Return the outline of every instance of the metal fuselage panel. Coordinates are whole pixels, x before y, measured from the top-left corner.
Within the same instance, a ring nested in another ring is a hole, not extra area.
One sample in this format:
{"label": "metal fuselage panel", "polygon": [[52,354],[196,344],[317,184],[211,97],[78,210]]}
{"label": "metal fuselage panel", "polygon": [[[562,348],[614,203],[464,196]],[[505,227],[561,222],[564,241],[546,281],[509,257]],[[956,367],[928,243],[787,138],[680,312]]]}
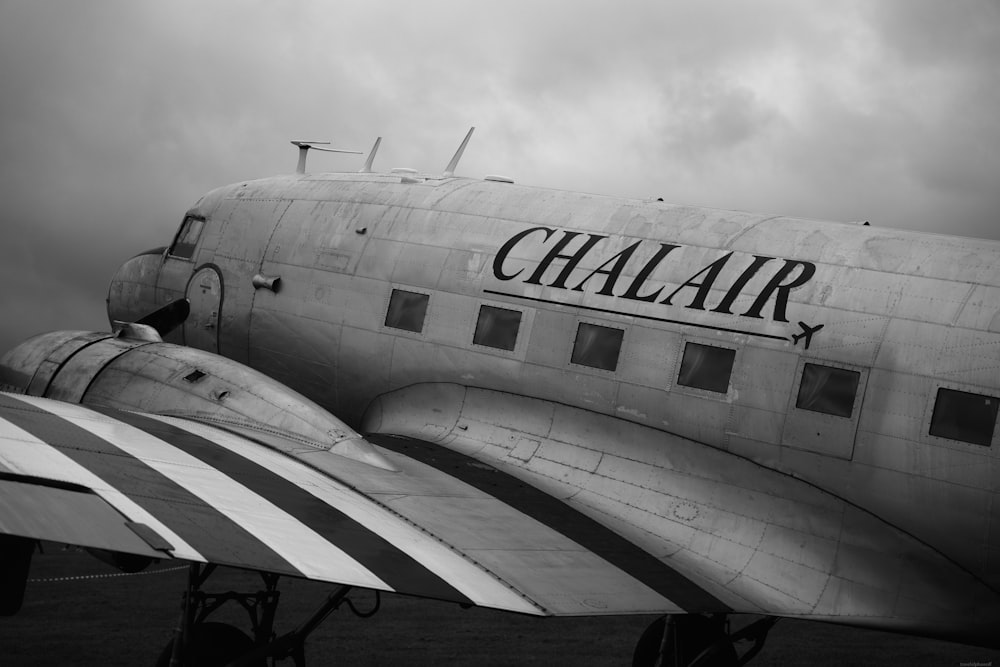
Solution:
{"label": "metal fuselage panel", "polygon": [[[929,426],[938,387],[996,397],[1000,392],[1000,243],[622,199],[462,179],[401,182],[399,175],[330,175],[280,177],[239,184],[210,193],[193,211],[206,218],[205,234],[187,273],[170,288],[159,281],[162,293],[183,293],[194,271],[211,264],[219,273],[218,345],[220,353],[241,360],[312,398],[354,426],[375,398],[417,383],[450,383],[552,401],[694,440],[802,479],[854,503],[919,538],[994,586],[1000,585],[1000,532],[995,501],[1000,488],[999,433],[988,447],[931,436]],[[858,373],[858,388],[850,418],[796,408],[805,363],[833,366]],[[687,343],[732,349],[735,354],[728,389],[720,393],[677,383]],[[624,330],[614,371],[571,363],[580,322]],[[503,350],[472,343],[482,305],[521,312],[515,348]],[[420,333],[385,326],[392,289],[429,295],[425,320]],[[256,273],[280,277],[280,290],[255,289],[250,282]],[[614,453],[615,441],[592,444]]]}

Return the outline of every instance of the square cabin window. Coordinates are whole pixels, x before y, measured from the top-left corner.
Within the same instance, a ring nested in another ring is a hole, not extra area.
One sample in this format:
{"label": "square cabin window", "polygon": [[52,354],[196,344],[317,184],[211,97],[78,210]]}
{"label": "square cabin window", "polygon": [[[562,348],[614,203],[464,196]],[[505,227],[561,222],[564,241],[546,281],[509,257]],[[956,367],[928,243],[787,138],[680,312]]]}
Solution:
{"label": "square cabin window", "polygon": [[860,372],[810,363],[806,363],[803,368],[802,377],[796,402],[796,407],[803,409],[847,418],[851,417],[860,376]]}
{"label": "square cabin window", "polygon": [[721,393],[727,393],[735,357],[735,350],[689,342],[686,344],[677,383],[681,385]]}
{"label": "square cabin window", "polygon": [[931,421],[930,434],[934,436],[951,439],[984,446],[990,446],[997,419],[1000,398],[943,388],[939,388],[936,399]]}
{"label": "square cabin window", "polygon": [[611,371],[616,369],[623,338],[624,330],[585,323],[580,322],[570,363]]}
{"label": "square cabin window", "polygon": [[481,305],[473,340],[474,344],[510,351],[514,350],[522,314],[520,311],[490,306]]}
{"label": "square cabin window", "polygon": [[185,259],[190,259],[194,253],[204,225],[203,219],[188,216],[184,221],[169,254],[174,257]]}
{"label": "square cabin window", "polygon": [[418,333],[422,332],[429,298],[428,294],[410,292],[405,290],[393,289],[391,295],[385,322],[385,326]]}

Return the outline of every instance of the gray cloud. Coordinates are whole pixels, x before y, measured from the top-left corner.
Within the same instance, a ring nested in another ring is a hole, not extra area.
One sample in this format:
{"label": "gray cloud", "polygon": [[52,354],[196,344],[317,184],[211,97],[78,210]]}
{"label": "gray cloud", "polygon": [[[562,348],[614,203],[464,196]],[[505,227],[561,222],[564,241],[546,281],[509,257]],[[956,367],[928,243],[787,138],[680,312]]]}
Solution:
{"label": "gray cloud", "polygon": [[[0,332],[0,349],[39,329],[103,327],[106,282],[121,259],[169,240],[184,211],[205,191],[226,183],[292,170],[296,159],[289,138],[333,138],[341,146],[367,150],[378,133],[386,138],[376,166],[441,170],[470,124],[479,127],[459,172],[473,176],[500,172],[527,184],[828,219],[868,219],[885,226],[1000,238],[996,176],[1000,168],[1000,18],[995,2],[967,2],[960,12],[931,0],[868,3],[736,2],[629,3],[584,2],[479,4],[436,1],[364,3],[176,2],[0,2],[0,191],[4,240],[0,247],[0,305],[7,316]],[[315,169],[355,169],[357,158],[311,156]]]}

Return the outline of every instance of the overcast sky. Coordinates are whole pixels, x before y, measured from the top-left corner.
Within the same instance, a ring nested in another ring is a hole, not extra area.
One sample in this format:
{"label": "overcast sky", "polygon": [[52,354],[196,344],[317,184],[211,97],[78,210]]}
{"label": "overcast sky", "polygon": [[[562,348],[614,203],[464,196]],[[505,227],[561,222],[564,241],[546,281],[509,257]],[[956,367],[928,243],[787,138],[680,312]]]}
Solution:
{"label": "overcast sky", "polygon": [[[367,151],[378,134],[384,138],[375,169],[403,166],[441,172],[469,126],[478,127],[457,174],[503,174],[525,184],[824,219],[867,220],[879,225],[1000,240],[1000,4],[993,0],[947,3],[939,0],[731,2],[435,2],[241,2],[0,0],[0,197],[3,235],[0,244],[0,352],[32,333],[64,328],[107,329],[103,303],[109,278],[120,262],[141,250],[168,243],[185,210],[205,191],[227,183],[295,170],[293,139],[333,139],[338,146]],[[357,170],[362,158],[312,154],[310,170]]]}

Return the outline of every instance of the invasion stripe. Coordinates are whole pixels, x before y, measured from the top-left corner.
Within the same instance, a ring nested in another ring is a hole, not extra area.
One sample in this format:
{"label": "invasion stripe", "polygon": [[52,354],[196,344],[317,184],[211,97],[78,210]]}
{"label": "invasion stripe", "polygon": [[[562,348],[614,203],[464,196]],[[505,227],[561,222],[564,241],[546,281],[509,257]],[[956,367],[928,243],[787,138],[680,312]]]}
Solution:
{"label": "invasion stripe", "polygon": [[133,413],[120,413],[117,418],[173,445],[224,473],[265,498],[318,533],[366,567],[395,590],[414,595],[471,604],[471,600],[382,537],[298,486],[258,464],[213,443],[203,437],[150,417]]}
{"label": "invasion stripe", "polygon": [[[143,462],[193,494],[206,504],[213,507],[271,549],[304,576],[353,585],[388,590],[388,585],[338,547],[276,506],[271,502],[222,472],[180,449],[130,424],[124,418],[128,415],[114,413],[118,420],[113,422],[103,419],[75,419],[72,414],[65,415],[77,424]],[[237,564],[253,568],[253,562]],[[61,405],[52,411],[65,410]]]}
{"label": "invasion stripe", "polygon": [[485,466],[482,462],[442,446],[414,439],[373,434],[366,437],[375,444],[432,466],[481,490],[560,533],[609,562],[690,613],[732,611],[729,606],[663,562],[623,537],[560,500],[496,468]]}
{"label": "invasion stripe", "polygon": [[[487,572],[461,552],[427,532],[365,493],[350,487],[346,483],[277,450],[264,447],[248,447],[244,437],[203,424],[174,417],[150,415],[154,418],[210,439],[215,443],[266,468],[297,485],[382,537],[411,556],[416,561],[442,578],[476,604],[530,614],[540,614],[544,609],[526,598],[494,573]],[[339,455],[328,452],[316,452],[307,456],[315,464],[317,457],[328,456],[335,460],[340,459]],[[396,473],[385,473],[391,479]]]}
{"label": "invasion stripe", "polygon": [[[0,408],[4,408],[4,418],[57,450],[88,470],[164,523],[210,562],[235,565],[300,576],[299,571],[252,535],[220,512],[151,467],[82,427],[53,412],[45,410],[28,401],[0,394]],[[106,410],[108,416],[118,420],[129,413]],[[57,407],[81,410],[78,406],[63,404]]]}
{"label": "invasion stripe", "polygon": [[[19,477],[33,486],[49,486],[71,490],[78,488],[90,490],[114,512],[113,519],[124,526],[126,517],[133,522],[144,524],[169,543],[174,557],[203,562],[204,557],[167,526],[124,494],[56,448],[41,440],[0,416],[0,458],[7,458],[17,469],[17,473],[6,478],[15,481]],[[98,527],[102,535],[108,535],[103,527]],[[0,478],[6,477],[4,473],[0,473]]]}

